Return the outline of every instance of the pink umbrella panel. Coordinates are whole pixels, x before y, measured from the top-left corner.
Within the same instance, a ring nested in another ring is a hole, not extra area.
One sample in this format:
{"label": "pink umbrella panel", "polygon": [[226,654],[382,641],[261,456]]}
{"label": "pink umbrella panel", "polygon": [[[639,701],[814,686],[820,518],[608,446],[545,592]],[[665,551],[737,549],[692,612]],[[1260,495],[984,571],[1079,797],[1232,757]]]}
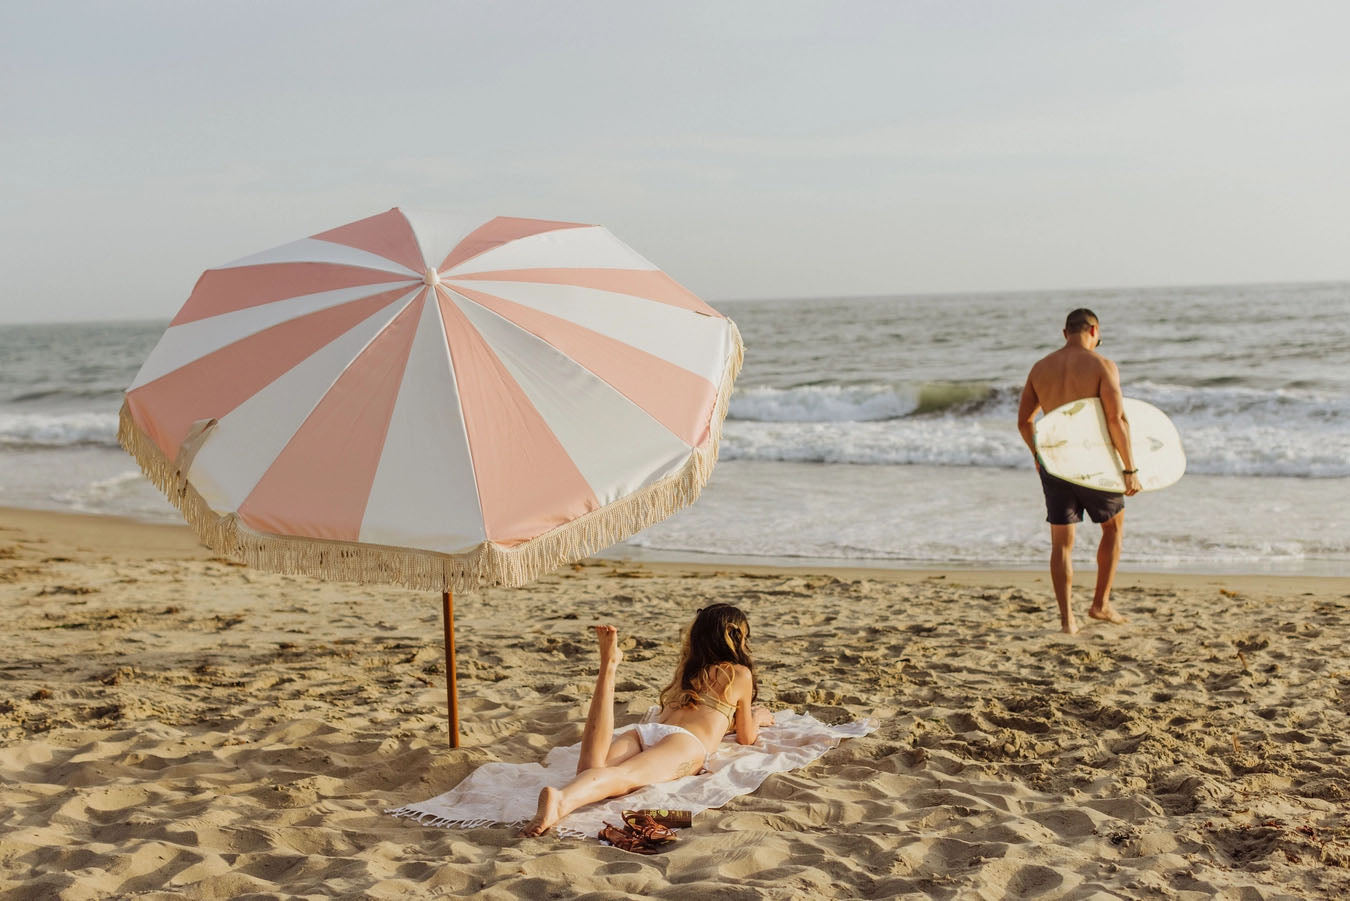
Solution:
{"label": "pink umbrella panel", "polygon": [[696,499],[710,476],[743,346],[734,324],[598,225],[499,217],[477,227],[396,209],[206,271],[127,391],[118,438],[209,547],[265,569],[444,591],[524,583],[544,572],[602,549],[662,519]]}

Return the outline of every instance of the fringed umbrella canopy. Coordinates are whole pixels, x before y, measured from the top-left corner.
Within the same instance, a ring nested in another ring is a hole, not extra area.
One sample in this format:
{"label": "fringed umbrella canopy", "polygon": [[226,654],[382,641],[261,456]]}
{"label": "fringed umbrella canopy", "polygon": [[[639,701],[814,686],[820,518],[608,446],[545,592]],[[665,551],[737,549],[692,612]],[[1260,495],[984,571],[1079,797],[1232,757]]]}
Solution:
{"label": "fringed umbrella canopy", "polygon": [[398,208],[206,271],[126,392],[118,438],[210,548],[268,570],[447,591],[495,585],[513,586],[612,544],[692,503],[712,472],[729,396],[743,357],[735,325],[598,225],[499,217],[475,228]]}

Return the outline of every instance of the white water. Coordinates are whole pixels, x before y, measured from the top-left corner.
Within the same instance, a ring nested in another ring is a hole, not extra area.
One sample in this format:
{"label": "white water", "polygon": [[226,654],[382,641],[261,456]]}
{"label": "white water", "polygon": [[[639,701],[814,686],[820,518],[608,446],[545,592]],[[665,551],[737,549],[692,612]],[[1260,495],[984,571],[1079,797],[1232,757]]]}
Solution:
{"label": "white water", "polygon": [[[1048,560],[1049,540],[1039,482],[1033,472],[950,466],[835,466],[815,464],[728,462],[720,465],[700,502],[630,540],[627,546],[642,551],[676,551],[711,557],[792,557],[861,565],[902,566],[958,565],[1041,568]],[[1271,477],[1256,479],[1189,475],[1172,488],[1127,499],[1122,571],[1260,572],[1350,575],[1350,539],[1341,510],[1322,501],[1328,484],[1344,490],[1347,482]],[[1079,527],[1074,557],[1081,566],[1092,567],[1100,529],[1088,521]]]}

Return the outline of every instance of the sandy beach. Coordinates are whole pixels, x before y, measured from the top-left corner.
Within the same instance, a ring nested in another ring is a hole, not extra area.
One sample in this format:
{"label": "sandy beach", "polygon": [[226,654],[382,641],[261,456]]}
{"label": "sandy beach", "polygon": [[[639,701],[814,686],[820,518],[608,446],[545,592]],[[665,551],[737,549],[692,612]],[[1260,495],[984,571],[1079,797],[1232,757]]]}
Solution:
{"label": "sandy beach", "polygon": [[[1036,572],[815,571],[593,561],[568,567],[527,587],[456,597],[464,749],[447,750],[439,598],[426,593],[267,574],[215,557],[182,528],[66,514],[0,510],[0,619],[8,648],[0,668],[0,898],[472,897],[965,898],[1330,898],[1350,895],[1350,579],[1120,574],[1115,604],[1133,620],[1124,628],[1092,623],[1072,639],[1057,633],[1047,578]],[[770,778],[756,793],[700,815],[669,853],[644,858],[584,840],[517,838],[509,828],[434,829],[383,812],[445,791],[484,761],[538,761],[554,743],[578,741],[595,667],[589,624],[612,621],[626,638],[618,692],[621,723],[637,718],[667,679],[677,648],[676,624],[713,599],[740,604],[752,620],[765,701],[832,721],[878,716],[878,732],[843,744],[806,769]]]}

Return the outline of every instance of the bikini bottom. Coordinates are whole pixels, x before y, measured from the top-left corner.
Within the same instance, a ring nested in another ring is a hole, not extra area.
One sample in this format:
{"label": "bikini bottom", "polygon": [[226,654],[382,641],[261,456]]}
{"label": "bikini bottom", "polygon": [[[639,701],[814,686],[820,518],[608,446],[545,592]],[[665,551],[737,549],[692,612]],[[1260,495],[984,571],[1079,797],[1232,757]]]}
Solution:
{"label": "bikini bottom", "polygon": [[[644,751],[653,747],[659,742],[670,735],[682,733],[695,739],[701,746],[702,742],[690,731],[680,726],[651,722],[637,724],[634,729],[637,736],[640,749]],[[703,770],[707,768],[710,756],[705,750],[703,762]]]}

